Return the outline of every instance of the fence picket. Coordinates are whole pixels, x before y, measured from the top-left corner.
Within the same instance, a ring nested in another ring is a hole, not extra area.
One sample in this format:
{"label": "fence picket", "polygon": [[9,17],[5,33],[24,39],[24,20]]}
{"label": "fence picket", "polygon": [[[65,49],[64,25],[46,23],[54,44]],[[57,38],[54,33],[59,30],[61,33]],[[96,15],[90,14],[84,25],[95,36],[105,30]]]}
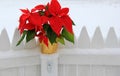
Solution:
{"label": "fence picket", "polygon": [[92,39],[91,46],[91,48],[104,48],[104,41],[100,28],[101,27],[97,27],[95,31],[94,35]]}
{"label": "fence picket", "polygon": [[16,27],[14,34],[12,42],[12,46],[11,44],[13,50],[18,50],[23,49],[24,45],[22,41],[21,44],[18,46],[16,46],[16,45],[20,38],[20,34],[17,28]]}
{"label": "fence picket", "polygon": [[81,32],[78,38],[78,47],[81,48],[90,48],[90,39],[88,33],[86,29],[86,27],[83,27]]}
{"label": "fence picket", "polygon": [[118,48],[118,44],[119,46],[118,41],[118,40],[115,32],[113,27],[112,26],[109,30],[107,37],[105,41],[105,47],[110,48]]}
{"label": "fence picket", "polygon": [[10,48],[10,43],[8,35],[6,29],[3,29],[1,33],[0,42],[0,51],[8,51]]}

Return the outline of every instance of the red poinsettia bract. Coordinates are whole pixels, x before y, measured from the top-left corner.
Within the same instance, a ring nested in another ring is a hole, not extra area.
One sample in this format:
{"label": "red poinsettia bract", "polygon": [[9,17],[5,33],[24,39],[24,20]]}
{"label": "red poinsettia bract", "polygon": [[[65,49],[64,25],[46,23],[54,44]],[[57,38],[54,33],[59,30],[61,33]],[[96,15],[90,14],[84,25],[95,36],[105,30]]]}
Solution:
{"label": "red poinsettia bract", "polygon": [[[57,42],[56,41],[57,38],[62,38],[61,40],[64,40],[62,39],[64,38],[60,36],[64,36],[66,39],[72,42],[73,42],[73,31],[72,27],[73,23],[72,19],[70,18],[68,14],[69,10],[69,8],[62,8],[58,1],[56,0],[51,0],[51,2],[46,5],[42,5],[42,4],[36,6],[30,10],[26,9],[21,9],[22,13],[21,17],[20,15],[19,24],[19,28],[18,28],[21,34],[24,34],[22,38],[24,38],[26,34],[27,39],[26,37],[27,41],[28,41],[34,38],[34,37],[38,37],[41,43],[42,41],[47,45],[48,45],[48,41],[49,39],[51,43]],[[19,44],[20,42],[24,39],[20,39]],[[63,30],[65,31],[62,32],[62,29]],[[64,35],[65,32],[65,34],[66,34],[68,35]],[[25,34],[24,32],[25,30]],[[63,33],[63,34],[63,35],[60,34],[62,34]],[[53,35],[53,39],[52,37]]]}
{"label": "red poinsettia bract", "polygon": [[49,18],[50,25],[54,31],[57,35],[60,35],[60,32],[63,26],[64,26],[67,30],[68,31],[73,34],[72,25],[72,21],[70,17],[68,16],[69,8],[61,8],[61,7],[58,1],[56,0],[52,0],[50,4],[48,6],[48,10],[52,16],[52,17]]}

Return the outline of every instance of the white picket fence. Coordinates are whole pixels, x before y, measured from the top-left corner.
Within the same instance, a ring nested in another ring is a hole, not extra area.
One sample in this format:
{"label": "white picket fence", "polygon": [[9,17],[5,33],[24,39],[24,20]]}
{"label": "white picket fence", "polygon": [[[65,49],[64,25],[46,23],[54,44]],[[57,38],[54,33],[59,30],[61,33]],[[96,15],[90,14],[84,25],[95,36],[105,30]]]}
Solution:
{"label": "white picket fence", "polygon": [[79,38],[75,38],[75,43],[74,45],[71,43],[67,41],[65,46],[61,45],[59,45],[58,53],[54,55],[50,56],[51,55],[45,55],[45,56],[40,53],[39,43],[35,40],[33,40],[30,42],[26,44],[23,42],[20,46],[16,47],[16,44],[20,37],[18,30],[16,28],[12,42],[11,44],[6,31],[6,29],[3,29],[0,36],[0,76],[46,76],[44,75],[49,76],[74,76],[120,76],[120,42],[119,38],[117,38],[115,31],[113,27],[111,27],[109,31],[106,39],[103,38],[100,28],[96,28],[96,30],[92,39],[90,39],[88,33],[86,29],[86,27],[83,27],[81,32]]}

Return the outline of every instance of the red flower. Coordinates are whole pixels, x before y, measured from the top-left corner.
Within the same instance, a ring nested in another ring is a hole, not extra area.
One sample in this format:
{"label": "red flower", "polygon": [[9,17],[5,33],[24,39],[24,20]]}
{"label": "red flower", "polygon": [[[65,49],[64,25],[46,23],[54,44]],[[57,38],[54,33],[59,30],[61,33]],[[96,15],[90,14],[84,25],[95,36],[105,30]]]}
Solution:
{"label": "red flower", "polygon": [[60,18],[56,16],[57,17],[52,17],[49,19],[50,25],[54,32],[59,36],[62,29],[62,23],[63,25],[61,18]]}
{"label": "red flower", "polygon": [[62,16],[61,18],[63,22],[63,24],[66,30],[70,32],[72,34],[73,34],[72,23],[72,22],[71,18],[67,15],[66,16]]}
{"label": "red flower", "polygon": [[[22,33],[23,33],[24,30],[26,26],[29,27],[27,26],[28,24],[27,23],[27,19],[28,19],[30,15],[30,11],[27,9],[20,9],[23,13],[20,17],[19,22],[20,22],[18,30],[19,29],[21,34]],[[32,28],[33,28],[33,27],[32,26]],[[26,25],[26,24],[27,24],[27,25]]]}
{"label": "red flower", "polygon": [[71,18],[67,15],[69,11],[69,9],[67,8],[61,8],[61,7],[57,0],[52,0],[49,6],[48,7],[49,11],[52,16],[50,16],[49,20],[51,27],[57,35],[60,35],[60,32],[63,26],[67,29],[66,30],[73,34],[72,26],[72,22]]}
{"label": "red flower", "polygon": [[36,36],[38,37],[40,42],[42,43],[43,41],[48,47],[48,37],[47,39],[46,34],[44,30],[42,28],[41,32]]}
{"label": "red flower", "polygon": [[[32,29],[35,29],[37,32],[39,30],[42,29],[42,25],[47,22],[48,19],[47,18],[46,16],[41,16],[38,12],[35,12],[37,10],[41,9],[37,6],[35,9],[34,8],[31,10],[31,12],[28,9],[21,9],[22,12],[24,13],[20,16],[20,20],[19,21],[21,23],[19,24],[19,29],[21,34],[24,30],[32,30]],[[34,9],[34,10],[33,10]]]}
{"label": "red flower", "polygon": [[31,11],[31,12],[35,12],[37,10],[44,10],[45,8],[45,6],[43,5],[38,5],[34,7]]}
{"label": "red flower", "polygon": [[60,41],[62,43],[64,42],[64,38],[69,41],[73,42],[74,43],[73,31],[72,26],[72,20],[69,16],[68,14],[69,10],[69,8],[62,8],[58,1],[56,0],[51,0],[51,2],[46,5],[41,5],[41,4],[36,6],[29,11],[28,9],[21,9],[22,13],[21,17],[20,15],[19,24],[19,28],[18,28],[20,32],[22,35],[22,36],[18,44],[21,43],[22,39],[26,37],[27,40],[30,40],[34,38],[34,37],[38,37],[40,41],[40,42],[44,42],[48,47],[48,39],[52,44],[56,42],[57,42],[56,38],[60,39],[61,37],[62,42]]}
{"label": "red flower", "polygon": [[58,1],[56,0],[52,0],[48,8],[49,8],[50,13],[54,16],[55,16],[60,12],[61,8],[61,7]]}
{"label": "red flower", "polygon": [[47,22],[47,17],[45,16],[40,16],[39,13],[31,13],[30,17],[29,18],[29,22],[33,24],[35,26],[35,30],[38,31],[42,29],[44,27],[42,25]]}

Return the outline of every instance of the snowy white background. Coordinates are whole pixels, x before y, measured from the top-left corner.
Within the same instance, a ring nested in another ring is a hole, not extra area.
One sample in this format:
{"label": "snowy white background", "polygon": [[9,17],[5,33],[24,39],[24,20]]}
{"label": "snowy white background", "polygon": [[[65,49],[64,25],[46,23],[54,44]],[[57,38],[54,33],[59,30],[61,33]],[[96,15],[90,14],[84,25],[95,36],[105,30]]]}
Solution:
{"label": "snowy white background", "polygon": [[[96,27],[100,26],[102,33],[104,38],[106,38],[107,32],[108,34],[109,27],[114,27],[116,32],[117,36],[120,37],[120,0],[60,0],[60,5],[61,3],[62,7],[68,7],[70,8],[70,12],[69,13],[72,18],[74,21],[76,25],[74,28],[75,34],[78,37],[82,27],[85,26],[86,26],[90,37],[92,37],[94,33]],[[6,28],[9,36],[10,38],[10,42],[12,39],[12,35],[13,37],[14,30],[18,25],[18,20],[21,13],[19,9],[22,8],[28,8],[30,9],[36,5],[41,3],[42,4],[46,4],[46,3],[51,0],[0,0],[0,31],[4,28]]]}

